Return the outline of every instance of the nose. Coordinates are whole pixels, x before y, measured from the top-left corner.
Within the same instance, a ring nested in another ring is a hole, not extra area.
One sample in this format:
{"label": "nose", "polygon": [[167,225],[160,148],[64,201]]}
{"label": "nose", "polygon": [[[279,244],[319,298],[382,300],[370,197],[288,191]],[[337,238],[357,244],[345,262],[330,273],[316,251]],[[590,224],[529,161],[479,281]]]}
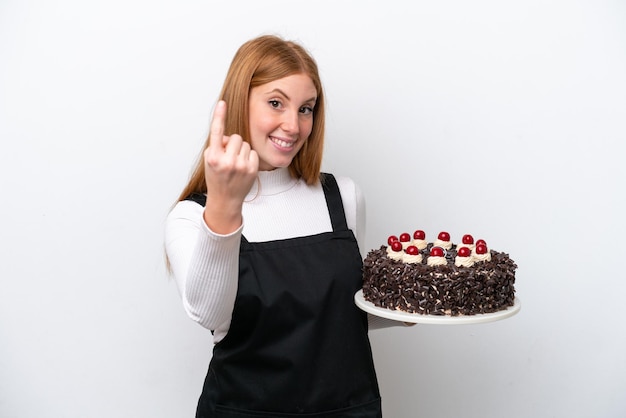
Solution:
{"label": "nose", "polygon": [[299,134],[299,116],[300,114],[299,109],[289,109],[283,113],[283,116],[281,125],[282,129],[291,134]]}

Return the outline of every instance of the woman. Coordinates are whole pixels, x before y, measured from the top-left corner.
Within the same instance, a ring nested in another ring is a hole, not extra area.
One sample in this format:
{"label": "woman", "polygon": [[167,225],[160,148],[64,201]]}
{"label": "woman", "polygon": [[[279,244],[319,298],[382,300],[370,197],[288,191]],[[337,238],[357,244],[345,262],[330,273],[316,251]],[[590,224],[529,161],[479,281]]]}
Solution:
{"label": "woman", "polygon": [[166,252],[188,316],[214,333],[213,355],[197,410],[197,417],[299,417],[381,417],[380,397],[368,336],[368,317],[354,305],[353,295],[361,286],[361,257],[356,237],[363,239],[364,222],[363,199],[352,180],[320,173],[324,135],[324,95],[315,60],[299,45],[274,36],[261,36],[242,45],[231,63],[213,118],[207,143],[190,179],[166,222]]}

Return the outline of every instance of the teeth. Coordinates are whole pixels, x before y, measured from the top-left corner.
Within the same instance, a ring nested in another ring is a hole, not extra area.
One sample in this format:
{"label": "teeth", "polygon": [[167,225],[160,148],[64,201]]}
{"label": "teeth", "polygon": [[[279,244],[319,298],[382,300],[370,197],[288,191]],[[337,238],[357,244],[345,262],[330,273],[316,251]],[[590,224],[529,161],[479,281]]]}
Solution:
{"label": "teeth", "polygon": [[275,138],[271,137],[272,142],[273,142],[281,147],[286,148],[294,147],[293,146],[293,142],[289,142]]}

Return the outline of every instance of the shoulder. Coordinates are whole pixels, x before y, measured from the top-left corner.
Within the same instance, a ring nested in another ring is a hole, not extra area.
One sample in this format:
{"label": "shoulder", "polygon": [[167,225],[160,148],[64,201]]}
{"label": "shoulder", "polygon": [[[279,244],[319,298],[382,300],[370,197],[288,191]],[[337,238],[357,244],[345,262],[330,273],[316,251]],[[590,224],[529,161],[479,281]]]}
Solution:
{"label": "shoulder", "polygon": [[198,202],[193,200],[180,200],[173,206],[168,215],[168,218],[175,218],[180,217],[195,216],[199,213],[201,214],[205,208]]}
{"label": "shoulder", "polygon": [[176,203],[172,208],[167,215],[165,223],[167,230],[182,228],[197,228],[201,227],[202,221],[202,216],[204,209],[199,203],[191,200],[183,200]]}
{"label": "shoulder", "polygon": [[361,191],[358,185],[351,177],[334,175],[338,185],[342,199],[345,204],[351,204],[357,206],[361,204],[363,200],[363,196]]}
{"label": "shoulder", "polygon": [[341,190],[345,190],[354,193],[356,192],[357,186],[355,182],[354,182],[352,178],[344,176],[334,176],[340,189]]}

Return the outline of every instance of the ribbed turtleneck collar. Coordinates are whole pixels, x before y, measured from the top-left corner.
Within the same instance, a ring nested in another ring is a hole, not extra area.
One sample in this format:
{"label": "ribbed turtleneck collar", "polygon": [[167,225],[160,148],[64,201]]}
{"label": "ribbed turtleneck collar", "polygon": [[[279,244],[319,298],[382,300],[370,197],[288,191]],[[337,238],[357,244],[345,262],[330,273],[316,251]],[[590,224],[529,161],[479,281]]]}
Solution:
{"label": "ribbed turtleneck collar", "polygon": [[[258,171],[258,181],[255,182],[248,194],[247,198],[260,195],[263,196],[274,195],[291,189],[298,181],[298,179],[292,178],[289,172],[288,168],[279,168],[269,171]],[[258,189],[260,183],[260,194]]]}

